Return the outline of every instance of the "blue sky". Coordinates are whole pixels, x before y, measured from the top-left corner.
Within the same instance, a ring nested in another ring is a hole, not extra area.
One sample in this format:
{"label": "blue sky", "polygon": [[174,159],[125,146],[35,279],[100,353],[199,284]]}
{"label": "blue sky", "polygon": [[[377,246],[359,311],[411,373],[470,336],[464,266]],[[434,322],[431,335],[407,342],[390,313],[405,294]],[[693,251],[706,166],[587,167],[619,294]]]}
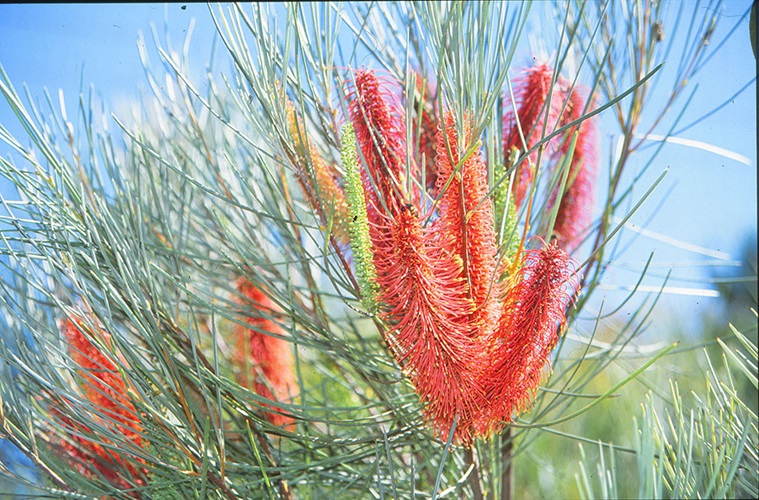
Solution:
{"label": "blue sky", "polygon": [[[650,252],[655,251],[656,274],[648,283],[653,286],[660,282],[670,263],[677,263],[670,285],[696,289],[708,289],[709,285],[697,281],[704,276],[704,261],[722,260],[728,263],[737,258],[746,236],[757,233],[756,133],[756,88],[755,83],[711,118],[681,134],[682,139],[718,146],[745,158],[748,164],[683,144],[667,144],[642,180],[641,186],[648,186],[665,168],[669,168],[667,176],[650,200],[631,221],[644,228],[644,234],[625,229],[622,233],[623,241],[634,239],[631,248],[609,272],[607,283],[612,286],[634,284]],[[195,70],[202,70],[209,58],[214,30],[206,4],[39,5],[0,5],[0,62],[18,89],[25,82],[35,98],[43,99],[42,88],[47,87],[57,104],[57,89],[62,88],[70,114],[74,109],[80,88],[88,91],[90,82],[109,109],[118,111],[119,104],[136,97],[145,80],[137,49],[137,33],[143,30],[154,65],[159,60],[152,44],[151,23],[155,24],[160,40],[164,37],[164,20],[168,22],[167,33],[175,49],[181,49],[191,19],[196,18],[189,58],[196,63]],[[688,87],[687,92],[699,87],[681,123],[688,124],[728,98],[755,77],[755,61],[751,53],[746,19],[720,52]],[[715,40],[719,40],[744,15],[750,1],[726,1]],[[709,305],[709,297],[677,296],[668,297],[683,313],[690,315]],[[0,103],[0,123],[23,137],[4,103]],[[603,172],[614,138],[608,134],[604,139],[599,171]],[[7,156],[11,150],[0,144],[0,155]],[[517,61],[528,59],[530,54],[517,54]],[[643,165],[632,163],[630,175]],[[652,102],[653,109],[662,103]]]}

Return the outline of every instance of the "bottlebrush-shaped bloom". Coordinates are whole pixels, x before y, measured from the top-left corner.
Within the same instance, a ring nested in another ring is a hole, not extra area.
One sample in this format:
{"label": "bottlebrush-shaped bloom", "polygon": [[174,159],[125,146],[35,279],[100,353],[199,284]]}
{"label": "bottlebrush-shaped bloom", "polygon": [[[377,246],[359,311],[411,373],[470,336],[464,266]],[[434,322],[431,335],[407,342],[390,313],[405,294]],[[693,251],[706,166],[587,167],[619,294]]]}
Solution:
{"label": "bottlebrush-shaped bloom", "polygon": [[[561,246],[571,253],[580,242],[580,234],[590,225],[590,210],[593,203],[596,172],[596,163],[597,131],[593,119],[587,119],[569,130],[567,136],[559,150],[562,155],[568,154],[574,133],[577,135],[566,186],[559,205],[553,230],[555,238]],[[561,127],[581,118],[587,99],[585,93],[576,88],[570,92],[569,83],[562,79],[560,83],[567,106],[560,122]],[[554,205],[558,193],[554,193],[550,205]]]}
{"label": "bottlebrush-shaped bloom", "polygon": [[489,408],[488,427],[479,429],[484,436],[510,422],[514,413],[523,411],[530,403],[536,391],[552,351],[566,322],[565,311],[577,287],[577,278],[570,257],[555,244],[548,246],[544,244],[542,248],[526,250],[519,272],[509,278],[509,285],[500,320],[490,348],[492,363],[483,380]]}
{"label": "bottlebrush-shaped bloom", "polygon": [[[127,395],[125,383],[116,365],[84,333],[87,329],[83,321],[67,319],[62,322],[61,329],[67,342],[70,356],[82,381],[81,388],[84,396],[92,405],[94,409],[91,419],[101,427],[106,428],[138,447],[143,447],[142,427],[135,408]],[[50,410],[61,426],[69,435],[69,439],[64,439],[57,447],[69,456],[81,474],[93,477],[99,473],[115,488],[126,489],[145,484],[145,470],[136,464],[144,464],[143,459],[137,458],[128,461],[112,449],[119,444],[95,434],[88,424],[76,420],[66,412],[64,403],[60,402]],[[106,344],[111,341],[107,333],[101,330],[95,333]],[[136,491],[133,496],[140,497]]]}
{"label": "bottlebrush-shaped bloom", "polygon": [[[245,278],[239,278],[236,284],[237,289],[241,296],[241,304],[250,308],[242,319],[244,325],[236,324],[234,328],[236,343],[234,361],[239,370],[237,374],[238,383],[263,397],[274,401],[289,402],[298,391],[295,379],[294,358],[291,345],[280,336],[286,336],[285,330],[272,319],[276,309],[275,304],[258,288]],[[265,418],[274,425],[289,426],[294,424],[293,418],[278,411],[265,412]]]}
{"label": "bottlebrush-shaped bloom", "polygon": [[397,93],[392,90],[398,84],[388,78],[380,79],[374,71],[364,70],[356,70],[352,89],[349,93],[350,101],[349,107],[351,120],[366,168],[362,172],[365,193],[367,200],[367,211],[370,223],[375,224],[379,221],[378,213],[396,214],[405,203],[418,201],[418,194],[409,193],[406,186],[408,180],[407,169],[413,178],[418,177],[416,165],[406,165],[406,142],[405,115],[400,104]]}
{"label": "bottlebrush-shaped bloom", "polygon": [[[557,123],[562,103],[552,97],[552,88],[553,70],[548,64],[540,64],[526,70],[524,74],[515,80],[516,88],[514,97],[515,101],[514,105],[506,103],[507,112],[504,118],[503,126],[504,134],[504,157],[509,159],[512,148],[516,148],[524,153],[526,142],[527,149],[531,149],[550,131],[549,127],[553,127]],[[528,190],[533,181],[535,165],[537,158],[537,153],[533,152],[518,166],[516,181],[514,185],[515,204],[518,209],[521,205]],[[516,105],[517,111],[516,116],[513,111]]]}
{"label": "bottlebrush-shaped bloom", "polygon": [[287,102],[287,115],[289,132],[294,145],[296,157],[295,168],[298,181],[313,209],[317,212],[325,225],[332,218],[332,230],[338,241],[342,243],[347,242],[347,206],[343,189],[339,182],[339,178],[335,170],[322,158],[306,135],[306,131],[303,122],[298,117],[292,103]]}
{"label": "bottlebrush-shaped bloom", "polygon": [[475,308],[471,318],[477,334],[489,335],[496,323],[499,313],[501,295],[496,260],[496,235],[494,227],[492,202],[488,196],[487,169],[478,147],[473,154],[469,155],[461,166],[462,155],[467,153],[475,142],[471,136],[471,121],[467,118],[462,125],[463,137],[459,137],[453,113],[449,112],[445,116],[444,126],[438,132],[436,169],[438,174],[436,189],[440,194],[440,215],[437,225],[446,250],[461,258],[464,276]]}
{"label": "bottlebrush-shaped bloom", "polygon": [[426,403],[425,413],[442,436],[447,436],[457,414],[459,418],[454,437],[456,442],[467,444],[474,438],[474,422],[485,402],[474,369],[478,364],[480,352],[475,342],[472,322],[467,320],[473,310],[461,274],[460,260],[452,259],[449,253],[443,251],[430,236],[429,229],[423,228],[416,210],[410,206],[401,207],[388,235],[383,235],[392,251],[379,257],[387,262],[377,268],[389,269],[377,276],[382,289],[381,298],[386,307],[380,317],[390,326],[385,337],[391,351],[413,384],[422,402]]}

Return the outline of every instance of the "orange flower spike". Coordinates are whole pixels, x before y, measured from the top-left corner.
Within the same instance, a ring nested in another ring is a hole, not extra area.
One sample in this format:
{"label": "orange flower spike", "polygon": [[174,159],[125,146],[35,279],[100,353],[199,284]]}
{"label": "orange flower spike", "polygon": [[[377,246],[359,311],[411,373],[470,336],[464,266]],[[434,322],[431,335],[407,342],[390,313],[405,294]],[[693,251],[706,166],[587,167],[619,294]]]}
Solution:
{"label": "orange flower spike", "polygon": [[[560,150],[561,154],[566,154],[572,142],[572,134],[577,131],[577,138],[567,182],[567,186],[560,202],[554,227],[554,235],[561,246],[571,253],[580,242],[580,234],[590,226],[590,211],[593,203],[597,164],[597,153],[598,141],[597,130],[593,119],[588,119],[570,130]],[[563,126],[581,117],[585,107],[586,97],[583,92],[575,88],[567,100],[567,110],[559,125]],[[569,83],[563,80],[562,84],[566,89],[565,96],[569,88]],[[550,204],[555,202],[556,194]]]}
{"label": "orange flower spike", "polygon": [[[266,334],[286,336],[285,330],[271,318],[275,312],[276,306],[262,291],[245,278],[240,278],[237,282],[237,289],[242,296],[242,304],[251,308],[250,314],[245,316],[246,325],[235,324],[234,333],[237,342],[234,361],[241,370],[238,374],[238,383],[265,398],[281,402],[289,402],[299,391],[295,380],[294,357],[290,343],[282,338]],[[273,411],[265,413],[265,418],[274,425],[289,426],[294,425],[294,419],[290,416]]]}
{"label": "orange flower spike", "polygon": [[[367,167],[362,172],[365,192],[367,200],[367,209],[370,223],[378,223],[378,213],[385,213],[394,216],[407,201],[414,203],[419,199],[418,193],[409,197],[410,193],[406,193],[406,135],[404,113],[396,94],[391,91],[392,86],[397,86],[397,82],[392,82],[388,79],[380,79],[374,71],[366,70],[356,70],[349,108],[356,139]],[[411,176],[418,177],[416,167],[411,165]],[[384,209],[385,204],[389,212]]]}
{"label": "orange flower spike", "polygon": [[295,166],[298,180],[309,202],[325,224],[331,216],[333,220],[332,230],[339,242],[344,243],[348,241],[347,225],[348,219],[348,211],[344,192],[335,169],[330,167],[317,151],[307,136],[302,120],[299,119],[291,102],[287,101],[286,107],[289,133],[294,144],[297,161]]}
{"label": "orange flower spike", "polygon": [[[137,447],[143,447],[142,428],[135,408],[127,396],[125,383],[116,365],[88,339],[84,332],[84,325],[78,320],[67,319],[62,322],[61,328],[68,344],[69,353],[73,362],[78,366],[77,372],[84,382],[82,388],[84,395],[97,409],[97,414],[93,415],[97,422],[118,432]],[[127,489],[137,485],[144,485],[145,470],[140,470],[113,451],[97,443],[98,438],[92,435],[92,430],[84,424],[73,420],[62,411],[62,403],[60,409],[55,407],[51,409],[53,415],[71,435],[71,440],[60,443],[61,449],[77,463],[79,472],[85,475],[93,475],[92,468],[100,472],[112,485],[122,489]],[[106,331],[97,332],[106,344],[111,340]],[[127,470],[132,482],[122,476],[118,469]],[[136,492],[132,495],[139,498],[140,494]],[[138,462],[144,464],[143,459],[137,459]],[[116,422],[114,430],[111,420]]]}
{"label": "orange flower spike", "polygon": [[461,270],[456,261],[436,247],[436,240],[430,237],[429,229],[423,228],[419,217],[411,206],[404,206],[391,224],[391,231],[385,236],[392,251],[380,258],[387,261],[381,267],[389,270],[378,276],[386,309],[380,316],[390,327],[385,337],[391,351],[413,384],[422,402],[426,404],[425,413],[442,438],[446,438],[456,415],[460,417],[454,437],[457,443],[470,444],[474,435],[474,421],[484,403],[483,394],[477,382],[475,371],[478,355],[469,322],[455,320],[468,317],[472,310],[461,276]]}
{"label": "orange flower spike", "polygon": [[459,138],[453,113],[449,112],[445,116],[444,128],[438,131],[436,168],[438,173],[437,190],[445,189],[440,200],[440,218],[438,222],[441,232],[445,234],[447,249],[462,259],[465,278],[469,284],[470,295],[475,305],[475,311],[471,317],[479,334],[487,337],[495,327],[500,313],[501,288],[498,283],[497,262],[497,242],[493,219],[493,205],[488,195],[487,170],[479,149],[468,157],[458,171],[453,172],[461,161],[460,155],[467,153],[473,143],[471,135],[471,122],[468,118],[463,125],[463,140]]}
{"label": "orange flower spike", "polygon": [[577,276],[573,269],[575,263],[556,244],[526,251],[519,272],[511,277],[502,316],[497,329],[491,353],[492,362],[488,377],[483,382],[488,400],[491,404],[489,426],[478,429],[484,434],[499,430],[510,422],[515,412],[521,412],[529,406],[540,382],[544,368],[549,365],[550,355],[566,322],[565,311],[577,287]]}
{"label": "orange flower spike", "polygon": [[[524,153],[526,144],[528,149],[534,147],[548,131],[548,127],[553,125],[557,122],[560,106],[560,102],[556,99],[551,99],[548,119],[546,120],[546,104],[551,93],[551,83],[553,76],[553,71],[551,67],[545,64],[540,64],[526,70],[525,74],[516,80],[516,91],[514,97],[517,110],[518,122],[510,103],[506,104],[507,113],[504,117],[504,157],[508,159],[512,146]],[[534,151],[519,167],[514,185],[514,191],[516,208],[520,207],[528,190],[534,179],[537,155]],[[522,139],[523,133],[525,143]]]}

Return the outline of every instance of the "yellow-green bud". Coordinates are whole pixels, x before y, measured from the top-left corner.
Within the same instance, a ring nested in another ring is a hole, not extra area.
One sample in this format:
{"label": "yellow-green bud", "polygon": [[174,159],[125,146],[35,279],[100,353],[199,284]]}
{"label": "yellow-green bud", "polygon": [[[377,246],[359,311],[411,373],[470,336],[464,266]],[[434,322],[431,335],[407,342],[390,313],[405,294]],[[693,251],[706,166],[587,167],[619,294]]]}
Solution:
{"label": "yellow-green bud", "polygon": [[342,165],[345,173],[344,186],[348,210],[348,225],[350,244],[352,250],[357,280],[359,285],[362,303],[367,310],[373,314],[377,309],[377,299],[379,291],[369,230],[369,225],[366,207],[365,196],[360,174],[354,129],[350,123],[346,123],[342,129],[342,148],[341,153]]}

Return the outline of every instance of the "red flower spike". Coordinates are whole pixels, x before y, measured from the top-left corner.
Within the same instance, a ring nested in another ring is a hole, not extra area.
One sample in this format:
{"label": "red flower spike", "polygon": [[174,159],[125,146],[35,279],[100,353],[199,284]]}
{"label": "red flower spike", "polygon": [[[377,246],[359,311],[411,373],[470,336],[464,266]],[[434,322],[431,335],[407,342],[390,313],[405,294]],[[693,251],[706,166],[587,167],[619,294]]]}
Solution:
{"label": "red flower spike", "polygon": [[566,322],[565,311],[577,287],[577,276],[573,269],[573,262],[566,253],[555,245],[525,251],[520,271],[511,277],[502,316],[491,347],[492,363],[488,378],[482,381],[490,407],[486,426],[477,429],[484,435],[497,431],[510,422],[515,412],[521,412],[529,406],[539,384],[545,367],[549,365],[551,352]]}
{"label": "red flower spike", "polygon": [[[289,402],[298,391],[295,379],[294,358],[290,343],[281,338],[263,333],[267,332],[275,335],[286,336],[285,330],[271,318],[275,312],[276,306],[262,291],[245,278],[239,278],[236,285],[242,297],[241,304],[252,308],[244,320],[247,325],[235,325],[234,332],[236,347],[234,362],[241,370],[238,374],[238,383],[265,398],[281,402]],[[291,427],[295,420],[290,416],[273,411],[265,413],[265,418],[274,425]]]}
{"label": "red flower spike", "polygon": [[[406,134],[404,113],[397,96],[391,89],[399,85],[389,79],[380,79],[375,72],[367,70],[356,70],[354,86],[351,92],[350,115],[357,141],[366,163],[366,169],[362,170],[364,187],[366,195],[368,216],[371,223],[378,223],[378,213],[385,213],[394,216],[406,201],[417,202],[420,194],[406,193]],[[414,178],[418,177],[416,166],[412,165],[411,174]],[[387,205],[388,212],[385,211],[381,200]]]}
{"label": "red flower spike", "polygon": [[[397,83],[387,78],[379,78],[375,72],[368,70],[356,70],[349,108],[357,143],[361,151],[364,167],[361,172],[365,196],[370,238],[374,247],[374,262],[378,275],[392,272],[395,264],[382,256],[392,255],[393,249],[389,247],[385,236],[390,230],[389,224],[407,202],[418,204],[420,193],[406,193],[406,135],[404,113],[399,101],[400,90]],[[417,178],[416,166],[412,165],[409,172]]]}
{"label": "red flower spike", "polygon": [[[554,227],[554,235],[558,243],[571,254],[580,242],[579,235],[590,226],[590,210],[593,203],[597,161],[597,130],[593,119],[589,119],[569,130],[567,136],[560,149],[560,154],[566,154],[571,144],[574,131],[578,133],[565,191],[559,206]],[[583,92],[575,88],[567,100],[567,109],[559,125],[563,126],[581,117],[587,100]],[[569,83],[562,80],[561,84],[564,89],[564,95],[569,92]],[[555,202],[556,192],[550,202],[551,207]]]}
{"label": "red flower spike", "polygon": [[[551,99],[548,117],[546,121],[546,104],[551,93],[551,83],[553,76],[553,69],[546,64],[540,64],[526,70],[525,74],[516,80],[515,103],[518,110],[517,114],[528,150],[533,147],[549,132],[551,127],[557,122],[562,103],[556,99]],[[524,153],[525,149],[520,130],[511,103],[507,103],[503,124],[504,136],[504,157],[508,159],[512,146]],[[521,206],[528,189],[533,182],[535,165],[538,153],[534,152],[520,164],[514,186],[515,205],[517,209]]]}
{"label": "red flower spike", "polygon": [[380,316],[391,327],[386,334],[386,340],[392,353],[410,379],[423,403],[426,403],[425,414],[444,440],[457,414],[459,419],[454,436],[455,442],[467,445],[472,443],[477,418],[485,402],[475,372],[480,352],[473,339],[472,326],[467,319],[472,310],[461,275],[460,262],[436,247],[436,240],[430,237],[429,229],[424,229],[414,208],[402,207],[391,227],[385,246],[393,250],[382,255],[384,273],[377,276],[382,292],[382,300],[387,308]]}
{"label": "red flower spike", "polygon": [[500,315],[501,286],[498,281],[496,254],[497,250],[496,234],[494,229],[492,201],[488,198],[487,169],[479,150],[470,156],[455,174],[454,170],[460,162],[460,155],[465,154],[472,144],[470,119],[466,119],[463,128],[464,137],[459,139],[453,113],[447,112],[445,118],[445,127],[438,132],[437,149],[440,153],[437,157],[436,167],[438,174],[436,189],[440,191],[445,188],[440,199],[440,217],[437,223],[447,250],[462,259],[465,278],[469,286],[470,296],[474,303],[475,310],[470,319],[478,335],[486,337],[493,331]]}
{"label": "red flower spike", "polygon": [[[138,447],[143,447],[142,428],[135,408],[128,397],[125,383],[117,367],[84,333],[85,327],[81,321],[67,319],[60,325],[67,342],[71,359],[78,367],[77,371],[83,381],[82,388],[84,395],[98,410],[92,417],[100,425],[113,430]],[[99,444],[98,440],[110,446],[115,446],[109,440],[96,437],[88,426],[69,417],[63,411],[64,406],[61,402],[58,407],[51,407],[51,413],[70,434],[70,440],[63,440],[58,447],[65,453],[70,456],[81,474],[94,476],[94,468],[114,486],[121,489],[127,489],[146,483],[143,478],[147,471],[139,469],[106,446]],[[101,330],[94,333],[106,344],[111,341],[107,332]],[[120,471],[127,471],[130,477],[125,479]],[[133,496],[140,498],[139,493],[134,492]],[[143,459],[137,459],[138,462],[144,464]]]}

